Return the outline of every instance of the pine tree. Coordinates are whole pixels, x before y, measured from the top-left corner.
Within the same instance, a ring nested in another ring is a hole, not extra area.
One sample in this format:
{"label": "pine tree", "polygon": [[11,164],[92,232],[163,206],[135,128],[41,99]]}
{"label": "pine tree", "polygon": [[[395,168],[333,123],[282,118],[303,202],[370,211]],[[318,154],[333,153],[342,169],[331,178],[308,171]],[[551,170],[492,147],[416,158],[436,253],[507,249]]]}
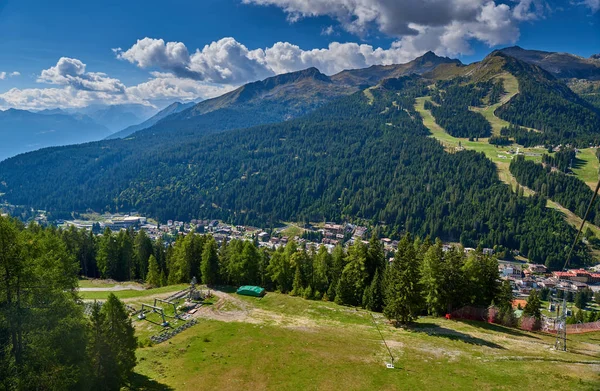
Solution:
{"label": "pine tree", "polygon": [[383,311],[383,298],[382,287],[383,273],[376,269],[374,277],[369,287],[365,291],[365,298],[363,302],[363,307],[370,311],[379,312]]}
{"label": "pine tree", "polygon": [[217,244],[214,238],[210,237],[204,246],[202,257],[201,269],[202,281],[205,284],[209,286],[217,284],[219,275],[219,264],[218,249]]}
{"label": "pine tree", "polygon": [[149,263],[147,276],[146,281],[147,284],[153,287],[157,287],[161,286],[161,275],[159,271],[158,264],[154,255],[150,255],[148,262]]}
{"label": "pine tree", "polygon": [[280,248],[274,252],[267,267],[267,272],[278,290],[283,293],[289,292],[292,288],[294,276],[294,270],[291,266],[290,260],[286,255],[283,248]]}
{"label": "pine tree", "polygon": [[148,272],[149,264],[149,258],[153,253],[153,248],[152,241],[147,235],[145,230],[141,229],[136,235],[134,241],[134,252],[136,268],[136,277],[145,280]]}
{"label": "pine tree", "polygon": [[111,293],[102,307],[101,311],[105,317],[105,335],[108,346],[113,355],[117,370],[116,374],[119,380],[119,384],[124,385],[130,377],[136,364],[136,360],[135,351],[137,347],[137,339],[134,334],[135,332],[124,305],[115,295]]}
{"label": "pine tree", "polygon": [[385,264],[385,255],[383,246],[377,235],[373,233],[369,242],[369,245],[365,262],[365,266],[368,276],[366,281],[369,285],[373,279],[375,275],[376,271],[383,271]]}
{"label": "pine tree", "polygon": [[586,292],[580,291],[578,292],[577,292],[575,296],[574,301],[575,306],[579,309],[585,309],[587,305],[588,301],[588,297]]}
{"label": "pine tree", "polygon": [[422,306],[422,302],[419,270],[420,266],[416,260],[417,259],[411,238],[408,233],[400,242],[392,265],[386,269],[384,297],[384,315],[389,319],[395,320],[396,323],[405,324],[411,323],[418,315]]}
{"label": "pine tree", "polygon": [[335,302],[355,306],[361,305],[365,287],[365,283],[368,277],[365,266],[366,256],[366,247],[358,241],[348,249],[347,262],[338,283]]}
{"label": "pine tree", "polygon": [[294,296],[298,296],[303,294],[304,290],[302,273],[300,265],[296,265],[296,270],[294,276],[292,288],[290,295]]}
{"label": "pine tree", "polygon": [[160,286],[167,286],[168,284],[168,279],[163,269],[160,274]]}
{"label": "pine tree", "polygon": [[90,388],[97,390],[118,390],[120,387],[120,380],[118,374],[118,370],[116,357],[107,339],[106,321],[106,317],[105,313],[101,311],[101,307],[96,301],[93,305],[88,328],[88,337],[87,354],[91,371],[90,375]]}
{"label": "pine tree", "polygon": [[436,316],[443,314],[446,309],[444,303],[444,274],[442,261],[443,257],[442,242],[438,239],[435,244],[428,249],[424,256],[421,268],[421,281],[425,303],[429,314]]}

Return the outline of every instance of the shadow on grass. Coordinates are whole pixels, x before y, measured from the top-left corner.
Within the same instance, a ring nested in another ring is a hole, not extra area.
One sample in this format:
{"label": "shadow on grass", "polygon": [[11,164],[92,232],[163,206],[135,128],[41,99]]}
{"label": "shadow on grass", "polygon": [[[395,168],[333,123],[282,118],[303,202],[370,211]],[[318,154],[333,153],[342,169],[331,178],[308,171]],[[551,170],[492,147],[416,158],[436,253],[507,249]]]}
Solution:
{"label": "shadow on grass", "polygon": [[577,158],[575,158],[572,165],[572,169],[579,169],[583,167],[587,162],[585,160]]}
{"label": "shadow on grass", "polygon": [[506,350],[503,346],[497,344],[480,338],[474,337],[468,334],[445,328],[433,323],[418,323],[407,327],[407,330],[414,332],[424,333],[430,336],[445,338],[479,346],[484,346],[492,348]]}
{"label": "shadow on grass", "polygon": [[171,387],[158,382],[144,375],[137,373],[133,373],[128,388],[129,390],[150,391],[172,391],[175,389]]}
{"label": "shadow on grass", "polygon": [[511,328],[496,324],[479,321],[474,321],[468,320],[458,319],[455,321],[467,324],[471,326],[476,327],[495,332],[508,334],[514,336],[522,337],[526,337],[539,340],[540,338],[536,336],[523,332],[517,329]]}

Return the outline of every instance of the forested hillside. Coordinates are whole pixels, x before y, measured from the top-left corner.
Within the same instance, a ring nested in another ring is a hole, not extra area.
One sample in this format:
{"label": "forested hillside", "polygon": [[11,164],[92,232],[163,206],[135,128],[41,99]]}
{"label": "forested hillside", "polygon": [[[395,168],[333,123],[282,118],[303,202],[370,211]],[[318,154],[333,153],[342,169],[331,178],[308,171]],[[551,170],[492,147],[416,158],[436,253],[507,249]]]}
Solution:
{"label": "forested hillside", "polygon": [[497,52],[495,56],[503,56],[505,63],[504,68],[516,77],[519,83],[519,94],[495,111],[497,116],[513,124],[535,129],[542,132],[534,135],[536,143],[546,145],[555,145],[569,143],[582,147],[600,144],[600,112],[592,105],[578,96],[563,83],[555,79],[552,75],[538,67],[520,61]]}
{"label": "forested hillside", "polygon": [[[499,245],[519,249],[533,261],[554,264],[563,257],[565,246],[572,241],[574,232],[562,219],[561,215],[546,209],[544,199],[519,197],[497,179],[496,166],[481,154],[470,152],[447,154],[435,140],[425,137],[428,133],[414,107],[414,98],[427,92],[425,83],[417,76],[391,80],[370,91],[373,99],[360,92],[332,103],[301,119],[191,139],[181,143],[139,150],[132,141],[110,141],[78,147],[59,148],[13,159],[0,166],[1,190],[12,203],[42,206],[57,215],[90,208],[97,210],[136,210],[163,220],[215,217],[232,222],[260,225],[274,224],[282,220],[311,221],[364,219],[388,224],[395,230],[439,237],[474,247],[480,243],[487,246]],[[575,262],[585,262],[587,255],[582,251]]]}

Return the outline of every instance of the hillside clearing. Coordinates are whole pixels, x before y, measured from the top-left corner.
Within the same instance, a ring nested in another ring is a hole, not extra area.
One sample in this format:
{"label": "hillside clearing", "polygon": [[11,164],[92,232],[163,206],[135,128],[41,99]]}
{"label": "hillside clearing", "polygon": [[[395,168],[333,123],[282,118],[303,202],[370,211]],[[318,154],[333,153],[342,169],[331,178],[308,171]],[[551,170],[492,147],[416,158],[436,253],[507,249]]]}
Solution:
{"label": "hillside clearing", "polygon": [[[424,108],[424,103],[431,97],[421,97],[416,99],[415,108],[423,118],[423,123],[437,140],[442,144],[447,151],[451,153],[465,149],[481,152],[497,166],[499,179],[515,190],[518,182],[509,171],[509,166],[513,156],[506,152],[507,147],[497,147],[488,143],[486,138],[475,141],[453,137],[437,124],[430,111]],[[572,171],[585,182],[594,190],[598,176],[598,160],[595,154],[595,148],[583,149],[576,157],[584,162]],[[547,206],[563,213],[567,222],[577,229],[581,226],[582,219],[567,209],[548,199]],[[528,148],[523,148],[514,144],[511,148],[515,149],[519,148],[525,155],[526,159],[540,163],[544,149]],[[600,237],[600,228],[586,222],[585,228],[589,227],[597,237]],[[520,186],[523,190],[525,197],[534,194],[532,190],[524,186]]]}
{"label": "hillside clearing", "polygon": [[[155,389],[195,390],[199,388],[229,390],[249,387],[268,390],[329,389],[365,390],[370,389],[387,390],[406,389],[437,390],[441,388],[466,390],[499,389],[594,390],[600,386],[600,349],[593,341],[598,338],[597,334],[570,336],[571,351],[562,354],[551,349],[554,336],[527,332],[476,322],[458,322],[426,317],[409,329],[394,329],[379,313],[374,316],[396,360],[396,369],[386,369],[385,362],[389,362],[389,356],[367,311],[272,293],[260,300],[218,292],[218,303],[232,303],[231,307],[214,304],[198,315],[198,324],[162,344],[138,349],[138,372],[141,385],[152,383]],[[214,319],[212,312],[224,315],[222,320]],[[137,329],[148,322],[136,321]]]}

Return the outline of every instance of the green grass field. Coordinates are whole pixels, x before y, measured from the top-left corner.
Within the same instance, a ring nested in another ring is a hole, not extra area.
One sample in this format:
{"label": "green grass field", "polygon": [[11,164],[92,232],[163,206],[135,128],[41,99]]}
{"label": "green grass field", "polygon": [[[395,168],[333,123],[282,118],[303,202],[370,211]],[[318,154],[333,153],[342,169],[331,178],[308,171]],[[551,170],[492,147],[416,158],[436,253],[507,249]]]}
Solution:
{"label": "green grass field", "polygon": [[599,162],[596,156],[596,149],[592,148],[588,148],[586,149],[582,149],[578,155],[577,153],[577,162],[574,164],[573,171],[577,177],[585,182],[593,190],[594,190],[598,180],[599,174]]}
{"label": "green grass field", "polygon": [[[260,300],[219,293],[219,300],[200,314],[198,324],[162,344],[138,349],[136,385],[143,389],[185,390],[208,389],[230,390],[247,389],[274,390],[441,390],[597,390],[600,386],[600,333],[569,336],[570,351],[566,353],[553,351],[554,336],[540,333],[531,333],[478,322],[449,321],[442,318],[422,317],[415,326],[405,329],[392,328],[379,313],[373,315],[395,359],[396,369],[387,369],[384,364],[391,360],[368,311],[272,293]],[[139,335],[148,335],[145,321],[136,321]],[[232,302],[231,308],[222,304]]]}
{"label": "green grass field", "polygon": [[79,292],[80,297],[85,300],[105,300],[111,292],[120,299],[141,298],[179,291],[189,287],[189,284],[180,284],[145,290],[133,290],[111,291],[85,291]]}

